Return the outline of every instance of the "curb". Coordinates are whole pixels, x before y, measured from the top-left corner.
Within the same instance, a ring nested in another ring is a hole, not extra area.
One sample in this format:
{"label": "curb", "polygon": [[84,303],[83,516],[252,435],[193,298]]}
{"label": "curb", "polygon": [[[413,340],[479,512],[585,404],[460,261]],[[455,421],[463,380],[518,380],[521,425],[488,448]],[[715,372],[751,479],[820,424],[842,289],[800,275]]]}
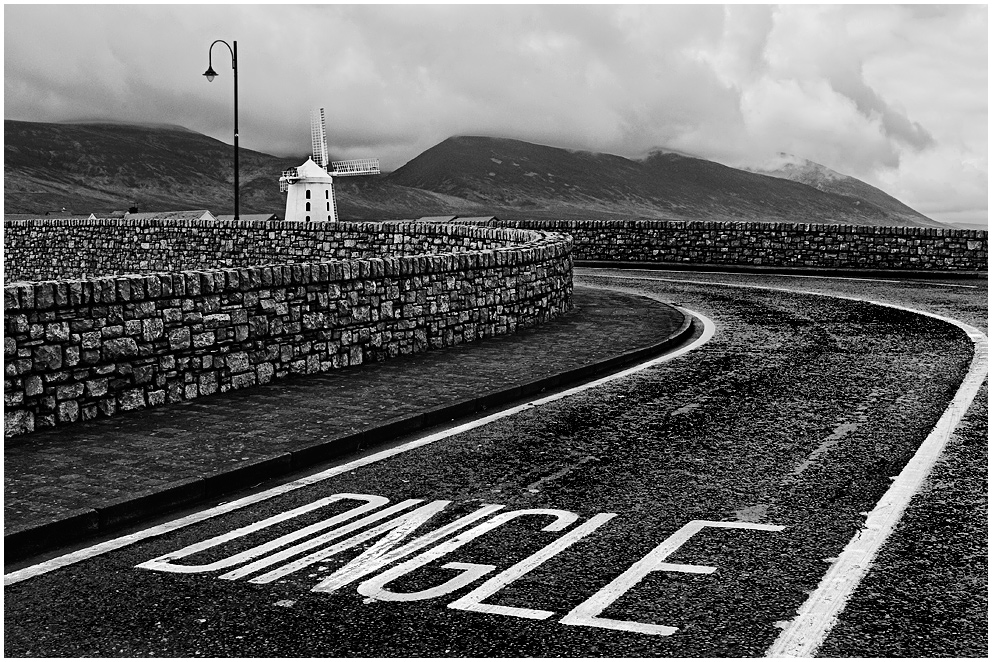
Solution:
{"label": "curb", "polygon": [[990,274],[986,271],[947,271],[903,269],[899,270],[887,269],[833,268],[807,267],[786,267],[751,265],[731,265],[688,263],[589,260],[574,260],[574,267],[650,270],[771,274],[786,275],[815,275],[829,277],[896,278],[934,279],[938,278],[957,279],[987,279]]}
{"label": "curb", "polygon": [[604,372],[610,372],[680,346],[696,332],[693,319],[683,313],[682,324],[673,334],[660,342],[560,373],[510,387],[485,395],[445,405],[412,415],[393,418],[377,426],[323,441],[309,447],[261,459],[230,469],[170,483],[139,494],[120,498],[91,508],[77,510],[50,521],[13,530],[4,535],[5,562],[10,563],[120,530],[151,518],[272,479],[305,469],[354,451],[383,443],[396,437],[491,409],[512,401],[553,388],[587,381]]}

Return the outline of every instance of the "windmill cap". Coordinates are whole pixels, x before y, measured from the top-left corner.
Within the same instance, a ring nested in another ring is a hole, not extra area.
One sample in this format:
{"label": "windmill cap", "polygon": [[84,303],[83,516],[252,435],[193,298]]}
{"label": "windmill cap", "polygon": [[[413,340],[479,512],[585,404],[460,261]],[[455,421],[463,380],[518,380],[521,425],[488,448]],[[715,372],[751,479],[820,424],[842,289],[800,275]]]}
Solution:
{"label": "windmill cap", "polygon": [[331,181],[332,179],[325,169],[314,162],[312,158],[308,158],[306,162],[297,168],[297,174],[302,179]]}

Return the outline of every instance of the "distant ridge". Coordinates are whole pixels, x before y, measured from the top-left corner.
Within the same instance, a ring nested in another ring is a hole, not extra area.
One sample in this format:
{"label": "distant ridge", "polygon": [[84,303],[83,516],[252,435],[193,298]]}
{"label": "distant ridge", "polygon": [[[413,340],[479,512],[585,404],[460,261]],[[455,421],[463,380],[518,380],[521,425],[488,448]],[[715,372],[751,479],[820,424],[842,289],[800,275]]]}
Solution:
{"label": "distant ridge", "polygon": [[70,125],[94,125],[125,126],[140,127],[152,129],[163,129],[196,133],[189,129],[180,125],[161,123],[150,123],[128,122],[116,120],[102,119],[80,119],[76,120],[56,122],[57,124]]}
{"label": "distant ridge", "polygon": [[780,153],[776,163],[768,164],[763,167],[748,168],[753,172],[802,183],[820,190],[834,193],[869,202],[899,217],[904,218],[909,222],[923,222],[932,220],[879,189],[853,177],[842,174],[815,162],[784,153]]}
{"label": "distant ridge", "polygon": [[[793,178],[745,171],[669,150],[653,150],[645,159],[633,160],[614,155],[544,146],[506,138],[458,135],[433,146],[390,174],[342,179],[335,184],[341,218],[359,220],[447,215],[474,216],[494,215],[507,219],[665,219],[771,221],[944,227],[861,181],[840,175],[832,186],[797,181]],[[5,120],[4,213],[43,214],[65,208],[65,214],[104,215],[136,205],[141,212],[207,208],[216,215],[233,213],[231,145],[175,125],[138,125],[95,119],[72,123],[41,123]],[[242,148],[240,155],[241,213],[284,213],[285,199],[278,189],[279,172],[302,163],[305,157],[282,158]]]}

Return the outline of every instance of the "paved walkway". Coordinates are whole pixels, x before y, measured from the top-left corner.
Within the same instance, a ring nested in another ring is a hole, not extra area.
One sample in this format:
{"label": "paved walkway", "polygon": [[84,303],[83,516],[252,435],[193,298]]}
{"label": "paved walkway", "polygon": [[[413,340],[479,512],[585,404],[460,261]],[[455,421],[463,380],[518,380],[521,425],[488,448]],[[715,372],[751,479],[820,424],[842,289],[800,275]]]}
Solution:
{"label": "paved walkway", "polygon": [[8,556],[14,545],[42,549],[100,532],[200,499],[216,495],[420,428],[440,423],[565,382],[578,381],[600,371],[661,351],[663,342],[686,330],[684,317],[677,311],[648,299],[612,292],[576,287],[575,310],[560,319],[519,334],[312,376],[290,378],[276,383],[15,438],[6,443],[4,462],[4,532]]}

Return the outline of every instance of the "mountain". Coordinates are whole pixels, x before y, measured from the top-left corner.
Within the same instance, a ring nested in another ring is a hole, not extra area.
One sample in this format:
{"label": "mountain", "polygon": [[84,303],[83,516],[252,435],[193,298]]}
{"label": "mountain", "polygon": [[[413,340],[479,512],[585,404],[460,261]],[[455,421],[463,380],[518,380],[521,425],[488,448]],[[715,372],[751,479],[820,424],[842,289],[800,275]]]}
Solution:
{"label": "mountain", "polygon": [[876,206],[906,220],[906,224],[918,223],[923,225],[932,220],[879,189],[853,177],[841,174],[818,163],[780,152],[776,160],[761,167],[747,168],[753,172],[798,182],[817,189],[872,203]]}
{"label": "mountain", "polygon": [[639,161],[607,154],[559,149],[510,139],[464,136],[451,138],[426,151],[390,175],[389,182],[467,200],[502,218],[649,218],[842,223],[864,225],[913,225],[942,227],[939,223],[919,214],[909,216],[853,194],[823,190],[798,182],[737,169],[674,151],[657,150]]}
{"label": "mountain", "polygon": [[[339,178],[335,185],[340,215],[349,219],[394,219],[446,214],[498,216],[502,218],[650,218],[854,223],[865,225],[940,225],[903,205],[901,210],[846,190],[824,190],[796,181],[732,168],[684,154],[659,150],[638,161],[601,153],[568,150],[502,138],[462,136],[446,139],[391,173],[370,177]],[[5,120],[4,212],[10,214],[40,214],[65,208],[67,213],[103,215],[136,204],[141,211],[207,208],[216,214],[232,213],[233,157],[230,145],[174,125],[133,125],[92,121],[70,124],[50,124]],[[241,212],[246,213],[284,212],[285,200],[276,183],[282,170],[302,163],[305,157],[281,158],[243,148],[240,152]]]}

